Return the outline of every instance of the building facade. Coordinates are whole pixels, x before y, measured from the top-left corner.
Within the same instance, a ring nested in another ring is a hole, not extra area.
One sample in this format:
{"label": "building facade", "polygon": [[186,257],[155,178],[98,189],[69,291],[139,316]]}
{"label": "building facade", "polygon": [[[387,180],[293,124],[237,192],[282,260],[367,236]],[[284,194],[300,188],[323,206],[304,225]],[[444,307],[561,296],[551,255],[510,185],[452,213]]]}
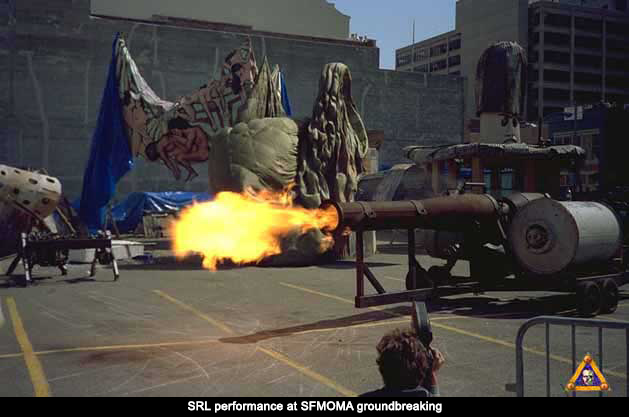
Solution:
{"label": "building facade", "polygon": [[579,178],[574,173],[562,172],[561,179],[561,185],[578,192],[594,192],[629,187],[629,172],[626,168],[626,156],[629,151],[629,144],[626,139],[626,126],[629,119],[629,111],[619,106],[611,106],[604,104],[580,107],[575,120],[574,114],[564,112],[552,113],[546,117],[549,137],[554,145],[574,145],[582,147],[586,152],[586,158],[580,169]]}
{"label": "building facade", "polygon": [[529,112],[530,117],[541,117],[559,111],[572,104],[585,105],[602,101],[621,104],[629,103],[629,17],[625,3],[615,2],[624,9],[620,11],[608,8],[592,8],[560,3],[538,2],[531,4],[529,12],[529,31],[530,35],[529,60],[530,67]]}
{"label": "building facade", "polygon": [[[379,156],[381,168],[407,161],[402,150],[408,145],[461,143],[463,136],[463,82],[461,77],[445,75],[430,75],[379,69],[379,49],[372,44],[357,41],[264,32],[232,25],[203,24],[184,20],[148,21],[128,18],[102,17],[90,13],[90,0],[45,0],[20,0],[0,1],[0,61],[0,127],[0,164],[36,169],[46,168],[50,175],[60,178],[67,197],[76,198],[80,192],[92,137],[98,117],[115,35],[121,32],[141,73],[157,95],[166,100],[173,101],[198,89],[220,73],[222,60],[249,37],[258,60],[265,55],[271,64],[279,65],[285,78],[294,118],[299,119],[310,118],[319,89],[319,80],[323,67],[329,62],[345,62],[352,71],[352,94],[367,129],[381,131],[383,138]],[[204,191],[208,189],[208,177],[200,176],[187,183],[175,181],[165,167],[138,158],[132,171],[120,181],[117,196],[122,197],[133,191]]]}
{"label": "building facade", "polygon": [[165,16],[244,26],[248,26],[255,30],[297,35],[343,39],[348,39],[350,35],[349,31],[350,17],[339,12],[334,5],[324,0],[266,0],[262,1],[240,0],[179,0],[175,1],[161,0],[91,0],[91,12],[95,15],[129,18],[148,21]]}
{"label": "building facade", "polygon": [[[528,51],[529,61],[528,101],[526,118],[533,121],[574,104],[588,104],[603,101],[622,103],[629,103],[629,11],[626,0],[572,0],[550,1],[516,0],[458,0],[456,6],[456,23],[453,31],[407,46],[396,51],[397,70],[444,73],[443,53],[426,57],[416,51],[446,50],[448,59],[452,56],[457,65],[446,65],[444,71],[458,73],[466,78],[466,120],[473,131],[476,108],[474,85],[477,62],[484,49],[494,42],[503,40],[517,42]],[[451,38],[458,39],[455,52],[443,46]]]}

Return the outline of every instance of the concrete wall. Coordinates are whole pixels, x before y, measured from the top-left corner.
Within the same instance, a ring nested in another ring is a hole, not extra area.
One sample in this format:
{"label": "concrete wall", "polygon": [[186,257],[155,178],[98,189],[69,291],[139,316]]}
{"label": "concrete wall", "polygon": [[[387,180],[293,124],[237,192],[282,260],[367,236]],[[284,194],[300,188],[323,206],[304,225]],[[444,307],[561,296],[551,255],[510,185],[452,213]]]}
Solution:
{"label": "concrete wall", "polygon": [[[96,123],[115,32],[122,32],[142,73],[159,96],[171,100],[193,91],[206,82],[208,75],[214,74],[227,53],[242,44],[244,34],[190,29],[118,20],[91,18],[89,0],[0,0],[0,8],[8,12],[0,16],[0,86],[0,163],[46,169],[61,179],[66,193],[71,197],[79,196],[93,131]],[[285,75],[292,106],[297,118],[309,116],[316,97],[321,69],[327,62],[345,62],[351,68],[354,80],[353,95],[368,129],[385,131],[385,142],[380,151],[381,164],[388,165],[405,161],[401,152],[402,146],[425,143],[456,143],[463,139],[463,83],[461,78],[378,70],[379,54],[378,48],[334,43],[313,42],[277,37],[251,36],[256,56],[268,56],[271,63],[280,65]],[[188,184],[175,182],[165,167],[138,159],[134,170],[121,181],[118,190],[120,196],[132,191],[206,190],[208,181],[201,176]]]}
{"label": "concrete wall", "polygon": [[461,65],[461,74],[467,77],[466,96],[466,118],[476,118],[475,94],[474,90],[476,69],[479,58],[485,49],[494,42],[501,41],[516,41],[524,48],[528,48],[528,0],[459,0],[456,5],[456,31],[462,33]]}
{"label": "concrete wall", "polygon": [[92,0],[92,13],[96,14],[150,20],[153,15],[168,16],[252,26],[257,30],[313,36],[329,37],[348,39],[350,17],[339,12],[333,5],[324,0],[196,0]]}

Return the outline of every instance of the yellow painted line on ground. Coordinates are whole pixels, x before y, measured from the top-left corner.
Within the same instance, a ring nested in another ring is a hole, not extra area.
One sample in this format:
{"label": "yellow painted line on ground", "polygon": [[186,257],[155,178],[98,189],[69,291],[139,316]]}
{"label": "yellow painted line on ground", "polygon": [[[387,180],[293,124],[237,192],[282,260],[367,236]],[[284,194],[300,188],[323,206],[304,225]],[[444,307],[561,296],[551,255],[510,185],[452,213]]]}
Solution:
{"label": "yellow painted line on ground", "polygon": [[[366,323],[335,327],[331,328],[306,330],[298,332],[292,333],[292,335],[301,335],[313,333],[329,332],[341,329],[368,328],[388,326],[391,325],[406,324],[411,325],[410,317],[409,319],[399,320],[391,320],[374,323]],[[472,317],[464,316],[445,316],[443,317],[439,317],[431,318],[431,322],[436,321],[447,320],[468,319]]]}
{"label": "yellow painted line on ground", "polygon": [[391,277],[387,276],[383,276],[384,279],[394,280],[395,281],[402,282],[406,282],[405,280],[398,278]]}
{"label": "yellow painted line on ground", "polygon": [[47,397],[51,396],[50,389],[41,363],[34,352],[32,345],[25,330],[14,299],[10,296],[7,300],[7,305],[17,340],[23,353],[24,358],[34,389],[36,397]]}
{"label": "yellow painted line on ground", "polygon": [[5,321],[2,308],[2,301],[0,298],[0,328],[4,326]]}
{"label": "yellow painted line on ground", "polygon": [[[280,285],[298,290],[309,293],[332,299],[345,303],[348,303],[354,305],[355,303],[354,301],[344,298],[329,294],[306,288],[283,282],[279,282],[279,286]],[[390,312],[381,307],[368,307],[369,310],[382,312],[393,317],[403,317],[403,315],[395,313]]]}
{"label": "yellow painted line on ground", "polygon": [[[345,396],[357,396],[357,394],[334,381],[290,359],[279,352],[258,346],[256,349],[275,359],[280,361],[312,379],[320,383]],[[212,324],[216,325],[233,336],[234,332],[230,328],[220,323],[194,308],[158,290],[153,290],[163,298],[175,304]]]}
{"label": "yellow painted line on ground", "polygon": [[278,352],[261,347],[257,347],[258,350],[291,367],[303,374],[318,382],[331,388],[337,392],[349,397],[358,397],[357,393],[348,389],[334,381],[308,368],[293,361],[284,355]]}
{"label": "yellow painted line on ground", "polygon": [[[438,318],[430,319],[431,323],[434,327],[439,328],[495,344],[508,348],[515,349],[515,344],[513,343],[472,332],[447,325],[439,323],[434,323]],[[344,302],[354,304],[351,300],[325,293],[280,282],[279,284],[299,290]],[[571,364],[573,362],[570,359],[556,355],[551,354],[549,357],[554,360],[565,363]],[[545,352],[530,348],[523,347],[523,350],[529,353],[541,356],[546,356]],[[626,375],[612,371],[606,371],[603,373],[626,379]],[[443,317],[442,320],[451,319],[455,317]],[[476,317],[468,317],[472,319]]]}
{"label": "yellow painted line on ground", "polygon": [[14,358],[23,356],[23,353],[15,353],[13,354],[6,354],[0,355],[0,359]]}
{"label": "yellow painted line on ground", "polygon": [[181,342],[171,342],[148,344],[139,344],[117,345],[79,347],[42,351],[35,352],[36,355],[47,355],[61,353],[84,352],[96,351],[119,350],[146,349],[155,348],[202,345],[207,344],[220,343],[220,341],[216,339],[209,339],[205,340]]}
{"label": "yellow painted line on ground", "polygon": [[196,309],[192,307],[187,305],[180,301],[170,296],[159,290],[154,290],[154,292],[163,298],[180,307],[185,310],[189,311],[198,317],[212,324],[227,333],[233,335],[234,333],[231,329],[222,323],[210,317]]}

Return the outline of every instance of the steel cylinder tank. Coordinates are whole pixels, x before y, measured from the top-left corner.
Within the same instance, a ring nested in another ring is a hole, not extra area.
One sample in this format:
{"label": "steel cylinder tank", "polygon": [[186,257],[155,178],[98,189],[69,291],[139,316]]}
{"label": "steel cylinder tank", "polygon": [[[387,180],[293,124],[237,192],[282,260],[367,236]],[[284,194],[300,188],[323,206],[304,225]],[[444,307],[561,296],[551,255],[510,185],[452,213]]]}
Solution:
{"label": "steel cylinder tank", "polygon": [[557,274],[572,266],[607,261],[620,251],[622,243],[621,225],[615,213],[605,205],[593,202],[560,202],[547,198],[542,198],[529,203],[517,212],[510,225],[508,236],[514,256],[524,269],[535,274],[544,275]]}

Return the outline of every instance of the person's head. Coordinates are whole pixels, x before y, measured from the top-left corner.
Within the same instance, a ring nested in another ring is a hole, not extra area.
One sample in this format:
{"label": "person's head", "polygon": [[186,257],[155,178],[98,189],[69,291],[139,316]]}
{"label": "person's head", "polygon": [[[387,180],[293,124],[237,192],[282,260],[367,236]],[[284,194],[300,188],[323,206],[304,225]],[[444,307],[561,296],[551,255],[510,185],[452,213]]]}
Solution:
{"label": "person's head", "polygon": [[184,119],[180,117],[175,117],[168,122],[168,128],[170,132],[180,135],[182,130],[190,129],[192,127],[189,123],[189,122]]}
{"label": "person's head", "polygon": [[415,333],[410,329],[401,330],[395,329],[385,335],[377,345],[377,350],[378,354],[377,363],[385,385],[388,389],[413,389],[420,385],[430,371],[427,352]]}
{"label": "person's head", "polygon": [[158,160],[160,156],[159,153],[157,146],[157,142],[150,142],[145,148],[144,153],[146,157],[148,160],[153,162]]}

